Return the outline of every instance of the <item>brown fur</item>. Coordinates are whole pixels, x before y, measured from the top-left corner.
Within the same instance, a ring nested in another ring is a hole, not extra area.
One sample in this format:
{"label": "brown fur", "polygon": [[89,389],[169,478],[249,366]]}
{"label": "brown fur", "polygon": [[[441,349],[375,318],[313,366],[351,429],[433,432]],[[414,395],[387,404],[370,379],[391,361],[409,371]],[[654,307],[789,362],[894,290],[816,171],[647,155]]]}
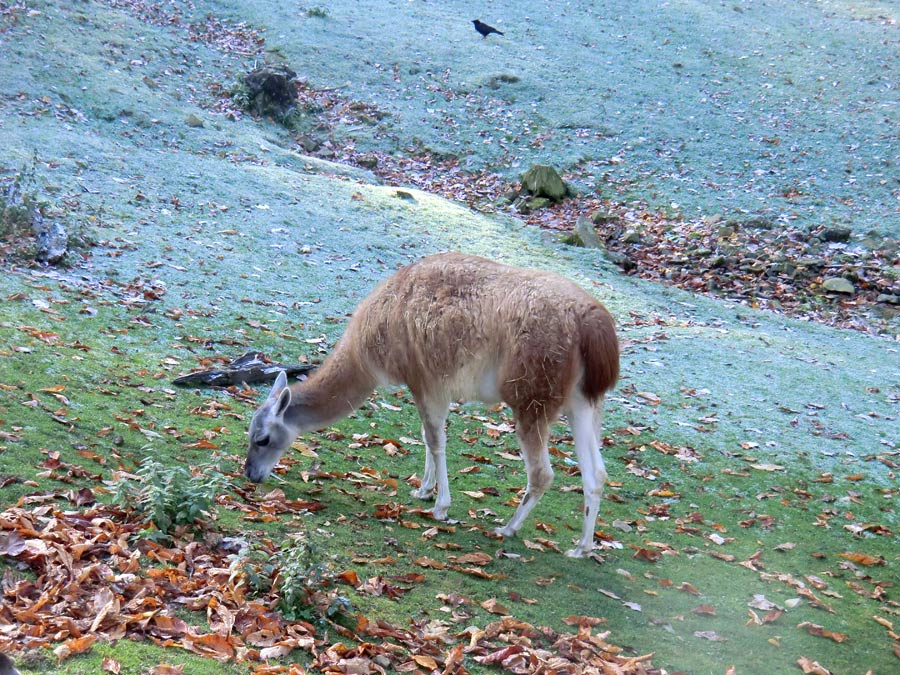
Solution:
{"label": "brown fur", "polygon": [[[255,454],[273,455],[269,432],[283,422],[285,438],[307,429],[324,427],[354,411],[379,383],[406,384],[421,412],[429,452],[443,463],[443,425],[450,402],[459,399],[506,402],[514,412],[519,437],[529,461],[529,498],[536,502],[553,475],[545,456],[547,427],[561,412],[582,404],[600,410],[604,394],[615,385],[619,372],[619,349],[612,317],[599,301],[569,280],[551,273],[506,266],[482,258],[455,253],[430,256],[401,269],[379,285],[358,307],[333,353],[310,378],[283,391],[276,387],[251,424],[251,445],[247,464],[248,476],[259,478],[260,470],[250,468]],[[264,438],[267,447],[255,447],[254,437]]]}

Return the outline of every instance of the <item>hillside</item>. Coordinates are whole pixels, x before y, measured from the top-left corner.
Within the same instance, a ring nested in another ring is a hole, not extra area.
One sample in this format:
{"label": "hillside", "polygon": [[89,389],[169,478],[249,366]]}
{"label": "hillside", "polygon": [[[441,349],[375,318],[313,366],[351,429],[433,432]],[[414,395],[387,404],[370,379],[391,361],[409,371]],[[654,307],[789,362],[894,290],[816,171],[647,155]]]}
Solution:
{"label": "hillside", "polygon": [[[896,11],[886,4],[758,3],[703,4],[571,3],[559,14],[517,3],[443,3],[159,3],[89,1],[0,3],[0,181],[5,207],[0,296],[0,561],[4,576],[0,648],[15,653],[22,672],[93,673],[116,661],[122,673],[165,672],[164,663],[197,673],[295,672],[360,667],[427,672],[531,672],[521,659],[479,662],[478,632],[511,615],[505,631],[561,656],[581,630],[669,672],[783,674],[815,661],[834,673],[893,673],[897,662],[899,356],[896,339],[821,325],[625,275],[602,251],[573,247],[496,204],[447,199],[386,177],[386,158],[450,164],[460,186],[488,174],[510,183],[535,160],[556,164],[582,194],[648,213],[664,207],[690,217],[757,215],[801,227],[846,223],[857,246],[875,228],[881,240],[897,239],[896,100],[888,75],[896,60]],[[249,416],[265,392],[174,387],[173,377],[257,350],[282,363],[322,359],[337,339],[348,314],[380,278],[424,254],[453,249],[560,272],[596,294],[617,318],[623,350],[622,381],[609,399],[604,452],[612,481],[601,509],[597,558],[571,562],[559,554],[576,535],[582,507],[566,428],[560,424],[553,439],[556,481],[517,540],[500,542],[485,535],[510,509],[524,478],[506,410],[462,406],[449,423],[453,526],[436,529],[406,485],[423,470],[418,418],[405,392],[379,391],[359,413],[324,433],[306,436],[277,478],[253,491],[240,474]],[[234,598],[217,585],[231,564],[248,578],[285,549],[290,535],[314,543],[316,562],[333,575],[317,589],[352,604],[341,621],[312,613],[314,644],[299,639],[266,670],[231,611]],[[178,529],[156,549],[115,494],[147,459],[226,480],[200,530]],[[265,60],[287,62],[303,79],[308,102],[295,130],[242,112],[230,95],[241,75]],[[44,219],[66,225],[72,247],[60,266],[33,263],[30,235],[7,209],[25,199],[42,203]],[[135,555],[132,570],[122,557],[101,560],[79,577],[76,558],[121,538]],[[164,606],[141,605],[120,577],[128,573],[148,580],[140,598],[172,595]],[[506,35],[481,39],[468,21],[480,13]],[[84,653],[63,660],[49,650],[90,635]],[[235,562],[236,542],[254,543],[257,559]],[[526,623],[565,636],[554,642],[523,627]],[[383,158],[367,170],[356,160],[364,153]]]}

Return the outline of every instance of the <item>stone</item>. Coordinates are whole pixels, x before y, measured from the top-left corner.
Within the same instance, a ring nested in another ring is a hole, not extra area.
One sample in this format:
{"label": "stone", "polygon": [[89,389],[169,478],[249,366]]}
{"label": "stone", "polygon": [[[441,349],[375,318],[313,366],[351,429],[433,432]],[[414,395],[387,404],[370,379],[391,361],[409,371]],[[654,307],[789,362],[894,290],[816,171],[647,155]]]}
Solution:
{"label": "stone", "polygon": [[627,272],[636,269],[637,265],[635,261],[625,254],[617,251],[607,251],[606,255],[609,260],[620,267]]}
{"label": "stone", "polygon": [[591,220],[580,215],[576,220],[575,233],[581,242],[581,245],[588,248],[603,248],[603,244],[595,230]]}
{"label": "stone", "polygon": [[717,234],[719,238],[728,238],[734,235],[736,231],[734,227],[729,225],[725,225],[718,228]]}
{"label": "stone", "polygon": [[204,123],[196,114],[191,114],[186,118],[185,123],[188,126],[194,128],[200,128],[204,127]]}
{"label": "stone", "polygon": [[824,242],[848,242],[853,231],[847,227],[836,226],[826,228],[818,235]]}
{"label": "stone", "polygon": [[535,211],[549,206],[551,202],[548,198],[544,197],[537,197],[527,201],[527,208],[531,211]]}
{"label": "stone", "polygon": [[519,195],[517,191],[513,190],[506,190],[496,199],[495,203],[499,205],[509,205],[514,203]]}
{"label": "stone", "polygon": [[596,225],[601,225],[618,222],[618,216],[604,209],[598,209],[591,213],[590,218],[591,222]]}
{"label": "stone", "polygon": [[68,233],[65,226],[57,222],[46,222],[42,216],[37,211],[33,217],[33,229],[36,239],[37,250],[34,258],[40,262],[54,265],[62,261],[68,249]]}
{"label": "stone", "polygon": [[265,65],[252,71],[244,76],[243,81],[247,90],[248,108],[257,115],[270,115],[278,118],[283,116],[295,106],[298,96],[295,85],[296,73],[285,65]]}
{"label": "stone", "polygon": [[822,285],[824,290],[830,292],[842,294],[851,295],[855,293],[855,286],[849,281],[842,277],[829,277],[824,280]]}
{"label": "stone", "polygon": [[763,230],[770,230],[776,227],[776,222],[770,218],[758,215],[745,217],[729,219],[725,224],[733,226],[737,229],[743,228],[747,228]]}
{"label": "stone", "polygon": [[900,295],[890,294],[880,294],[877,298],[877,303],[883,303],[893,305],[900,305]]}
{"label": "stone", "polygon": [[633,230],[627,230],[622,236],[621,241],[625,243],[640,243],[642,240],[641,235],[637,231]]}
{"label": "stone", "polygon": [[568,190],[565,183],[554,168],[546,165],[535,164],[522,174],[520,178],[524,189],[535,197],[545,197],[553,201],[559,201],[567,195]]}

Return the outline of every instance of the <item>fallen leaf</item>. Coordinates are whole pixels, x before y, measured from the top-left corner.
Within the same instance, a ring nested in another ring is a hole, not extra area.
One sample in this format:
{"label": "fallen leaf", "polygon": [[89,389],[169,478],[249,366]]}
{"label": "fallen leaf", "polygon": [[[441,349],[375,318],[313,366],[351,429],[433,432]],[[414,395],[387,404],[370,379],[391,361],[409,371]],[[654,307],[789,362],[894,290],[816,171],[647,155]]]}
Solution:
{"label": "fallen leaf", "polygon": [[104,657],[101,663],[102,670],[115,674],[113,675],[119,675],[121,668],[121,664],[118,660],[108,657]]}
{"label": "fallen leaf", "polygon": [[785,466],[774,464],[752,464],[751,467],[758,470],[768,472],[774,472],[784,470]]}
{"label": "fallen leaf", "polygon": [[818,663],[806,657],[800,657],[796,663],[806,675],[831,675],[830,671],[822,666]]}
{"label": "fallen leaf", "polygon": [[420,666],[427,669],[428,671],[432,671],[438,669],[438,665],[434,658],[427,655],[421,654],[413,654],[413,660]]}
{"label": "fallen leaf", "polygon": [[449,559],[459,564],[473,564],[483,566],[488,564],[493,561],[492,556],[486,553],[480,552],[472,552],[456,557],[452,557]]}
{"label": "fallen leaf", "polygon": [[697,596],[701,595],[701,592],[695,587],[691,583],[684,582],[678,586],[677,589]]}
{"label": "fallen leaf", "polygon": [[886,564],[886,561],[882,558],[876,558],[866,554],[849,552],[839,553],[839,557],[849,560],[852,562],[865,566],[882,566]]}
{"label": "fallen leaf", "polygon": [[632,557],[640,559],[650,562],[655,563],[659,561],[662,555],[659,551],[640,547],[638,547]]}
{"label": "fallen leaf", "polygon": [[155,666],[150,669],[150,675],[182,675],[184,672],[185,664],[174,665],[166,663],[162,663]]}
{"label": "fallen leaf", "polygon": [[748,606],[765,611],[769,611],[777,608],[777,605],[773,602],[769,601],[763,594],[754,594],[753,599],[748,604]]}
{"label": "fallen leaf", "polygon": [[353,587],[357,587],[361,584],[357,574],[354,570],[347,570],[337,575],[337,578],[342,580]]}
{"label": "fallen leaf", "polygon": [[801,622],[797,627],[802,630],[805,630],[812,635],[828,638],[839,643],[845,642],[849,637],[845,634],[826,630],[823,626],[808,622]]}
{"label": "fallen leaf", "polygon": [[86,635],[81,637],[67,640],[62,644],[55,648],[53,651],[60,663],[65,660],[75,655],[84,653],[90,650],[93,645],[98,639],[96,635]]}
{"label": "fallen leaf", "polygon": [[508,615],[509,611],[504,606],[500,604],[496,598],[491,598],[479,604],[480,606],[487,611],[494,614],[504,615]]}

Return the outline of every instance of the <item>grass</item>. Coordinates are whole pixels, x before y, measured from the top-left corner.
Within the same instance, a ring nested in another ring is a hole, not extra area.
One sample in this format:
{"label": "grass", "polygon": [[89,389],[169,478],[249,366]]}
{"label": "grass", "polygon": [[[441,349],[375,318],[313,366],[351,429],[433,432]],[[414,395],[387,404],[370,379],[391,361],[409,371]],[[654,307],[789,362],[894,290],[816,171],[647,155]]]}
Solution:
{"label": "grass", "polygon": [[[623,341],[623,381],[608,403],[606,457],[611,480],[598,529],[624,547],[603,551],[603,565],[533,548],[541,538],[568,547],[580,519],[579,481],[564,453],[553,457],[557,478],[518,540],[499,542],[483,534],[508,517],[524,476],[519,463],[496,454],[514,441],[487,435],[482,417],[503,421],[504,412],[465,406],[451,418],[449,449],[454,529],[432,531],[433,521],[412,511],[378,518],[382,504],[428,508],[408,496],[407,478],[422,471],[422,447],[401,440],[399,454],[354,440],[354,433],[395,440],[417,437],[419,424],[406,393],[381,392],[362,410],[328,432],[304,437],[319,459],[295,453],[280,478],[257,489],[282,488],[289,498],[319,499],[326,509],[262,526],[221,510],[215,526],[228,535],[282,537],[298,530],[309,533],[334,571],[356,570],[360,578],[424,573],[397,601],[345,587],[358,612],[406,626],[411,619],[483,625],[495,617],[479,604],[495,598],[518,618],[560,630],[573,613],[604,618],[612,641],[636,653],[655,652],[654,664],[690,673],[785,673],[804,655],[838,672],[892,673],[896,661],[887,632],[872,615],[896,621],[894,589],[897,576],[896,416],[900,393],[896,343],[793,321],[625,278],[594,252],[560,246],[506,217],[489,218],[413,189],[407,201],[363,172],[292,154],[276,126],[212,114],[213,83],[231,83],[250,59],[186,40],[179,28],[156,26],[100,1],[70,6],[44,3],[0,28],[13,67],[0,70],[0,163],[5,181],[34,156],[39,197],[95,229],[99,245],[70,269],[48,270],[6,262],[0,285],[0,475],[25,478],[0,488],[2,503],[94,482],[42,467],[50,452],[109,481],[116,470],[134,471],[149,454],[168,467],[217,463],[238,482],[246,428],[253,406],[225,392],[173,388],[170,379],[208,360],[258,348],[279,361],[321,357],[340,333],[346,316],[377,280],[411,258],[451,248],[563,272],[597,293],[618,319]],[[468,137],[489,123],[480,117],[471,126],[466,102],[481,75],[516,74],[506,111],[512,139],[527,125],[561,125],[528,159],[573,155],[585,149],[564,141],[585,101],[602,100],[610,130],[591,141],[590,154],[604,158],[630,144],[624,175],[645,199],[685,199],[686,209],[750,209],[793,174],[752,178],[741,173],[748,149],[715,145],[722,167],[703,162],[716,135],[680,152],[690,171],[683,182],[667,177],[676,161],[652,141],[634,142],[642,126],[677,138],[689,87],[682,79],[713,59],[683,37],[688,22],[705,21],[717,68],[735,72],[729,97],[707,105],[697,125],[724,124],[763,77],[763,59],[729,42],[765,12],[749,2],[722,9],[695,4],[685,16],[644,26],[639,6],[586,21],[587,8],[567,8],[568,32],[552,43],[549,22],[524,19],[525,7],[503,10],[505,42],[470,43],[471,26],[456,27],[457,5],[424,6],[415,21],[431,26],[417,53],[407,44],[419,28],[392,4],[375,13],[364,3],[329,3],[327,18],[302,16],[285,4],[221,5],[215,11],[270,28],[266,40],[293,60],[307,42],[318,42],[308,75],[324,85],[350,83],[347,93],[391,111],[392,117],[353,137],[358,144],[405,147],[416,134],[426,146],[469,155],[472,167],[526,161]],[[97,672],[104,655],[120,660],[126,674],[163,662],[186,663],[186,672],[247,673],[246,665],[211,663],[172,649],[120,640],[57,666],[45,661],[22,672]],[[573,72],[564,44],[595,43],[577,56],[598,73],[616,44],[635,91],[604,93],[604,83],[550,97],[542,80],[549,72]],[[779,10],[804,20],[784,30],[849,24],[865,38],[884,31],[877,19],[826,15],[810,3]],[[815,212],[845,216],[861,231],[882,212],[883,191],[866,177],[854,184],[867,200]],[[497,555],[485,569],[504,578],[487,579],[416,564],[424,555],[443,562],[472,550]],[[793,129],[780,129],[782,149],[810,127],[839,94],[805,78],[803,95],[826,94]],[[788,609],[774,624],[747,625],[755,593]],[[738,136],[769,134],[776,123],[760,100]],[[665,72],[682,84],[668,86],[670,113],[646,93]],[[787,168],[799,174],[813,161],[837,181],[834,155],[824,151]],[[402,106],[386,79],[394,62],[416,105]],[[460,120],[459,130],[421,121],[420,103]],[[710,171],[731,186],[712,194],[690,192]],[[796,628],[805,621],[850,636],[841,644]],[[383,48],[382,68],[343,57]],[[764,22],[752,30],[766,50],[791,36],[763,35]],[[801,581],[836,612],[818,609],[799,593]],[[866,567],[840,556],[857,551],[885,561]],[[858,79],[835,61],[829,72],[854,88]],[[379,480],[351,481],[336,476],[369,468]],[[384,46],[382,24],[393,17],[396,48]],[[828,33],[826,51],[842,49],[848,35]],[[450,589],[469,601],[457,607],[437,597]],[[428,89],[452,66],[447,92]],[[553,446],[568,453],[565,427],[558,427]],[[683,446],[697,452],[697,462],[672,453]],[[190,447],[210,434],[218,449]],[[202,128],[183,124],[191,113],[206,120]],[[873,111],[861,110],[852,119],[872,122]],[[827,147],[833,128],[812,139]],[[787,208],[777,196],[765,208]],[[715,616],[693,610],[713,605]],[[523,73],[524,54],[535,69]]]}

